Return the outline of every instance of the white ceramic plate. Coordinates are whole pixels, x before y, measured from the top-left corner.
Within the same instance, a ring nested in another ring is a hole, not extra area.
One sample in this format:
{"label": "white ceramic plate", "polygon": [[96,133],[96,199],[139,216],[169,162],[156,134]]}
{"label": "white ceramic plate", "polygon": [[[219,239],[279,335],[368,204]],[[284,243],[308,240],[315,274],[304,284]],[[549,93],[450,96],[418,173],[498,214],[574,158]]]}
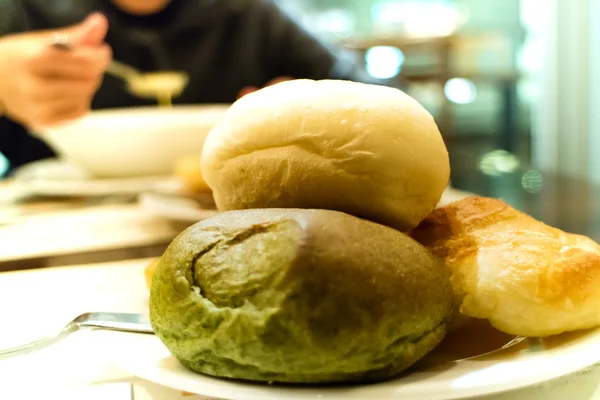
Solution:
{"label": "white ceramic plate", "polygon": [[[155,383],[184,391],[222,399],[265,400],[275,399],[306,400],[391,399],[400,400],[440,400],[463,399],[507,392],[549,381],[584,369],[600,360],[600,330],[573,334],[546,340],[526,339],[510,347],[476,357],[454,361],[439,362],[447,356],[440,352],[453,352],[456,347],[452,344],[434,352],[428,360],[438,360],[429,367],[423,366],[416,371],[391,381],[371,385],[327,387],[299,387],[253,384],[213,378],[188,371],[173,357],[159,339],[155,336],[101,332],[114,350],[114,358],[117,364],[135,375]],[[477,337],[464,337],[464,343],[475,343]],[[489,332],[482,332],[478,340],[483,340]]]}
{"label": "white ceramic plate", "polygon": [[147,191],[164,191],[174,193],[180,189],[180,183],[172,176],[157,176],[130,178],[100,179],[90,179],[83,170],[73,164],[63,160],[53,159],[35,162],[22,167],[15,172],[14,181],[22,195],[63,197],[72,196],[102,196],[135,194]]}
{"label": "white ceramic plate", "polygon": [[[190,199],[180,198],[170,195],[166,195],[158,193],[145,193],[140,196],[139,203],[140,207],[154,214],[177,222],[194,223],[211,216],[215,214],[214,210],[203,209],[196,201]],[[441,207],[453,202],[474,195],[471,193],[465,192],[449,187],[444,193],[437,207]]]}
{"label": "white ceramic plate", "polygon": [[140,207],[158,216],[179,222],[190,223],[194,223],[210,217],[217,213],[217,209],[210,209],[202,208],[199,203],[195,200],[168,194],[164,194],[156,193],[143,193],[139,198],[139,203]]}
{"label": "white ceramic plate", "polygon": [[469,197],[474,195],[474,193],[467,192],[456,189],[448,186],[445,190],[437,206],[438,208],[443,207],[453,202]]}

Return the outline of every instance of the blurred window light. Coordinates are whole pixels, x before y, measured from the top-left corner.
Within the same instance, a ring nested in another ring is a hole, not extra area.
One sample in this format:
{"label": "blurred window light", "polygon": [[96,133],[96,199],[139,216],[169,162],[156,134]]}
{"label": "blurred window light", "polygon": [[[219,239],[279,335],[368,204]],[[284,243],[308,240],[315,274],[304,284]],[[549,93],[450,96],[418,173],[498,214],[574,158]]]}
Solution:
{"label": "blurred window light", "polygon": [[527,72],[536,72],[541,71],[544,65],[544,51],[543,44],[540,40],[536,39],[528,39],[523,45],[519,52],[519,64],[522,69]]}
{"label": "blurred window light", "polygon": [[477,90],[474,82],[468,79],[460,78],[452,78],[446,82],[444,87],[444,91],[446,98],[454,103],[459,104],[468,104],[473,102],[476,98],[477,94]]}
{"label": "blurred window light", "polygon": [[0,154],[0,177],[3,177],[8,172],[9,166],[10,165],[8,160],[1,152]]}
{"label": "blurred window light", "polygon": [[552,7],[545,5],[545,0],[520,0],[520,13],[521,22],[526,31],[526,36],[518,55],[518,59],[519,67],[527,73],[535,73],[544,69],[545,48],[548,35],[548,29],[550,25],[548,22],[552,20],[549,13]]}
{"label": "blurred window light", "polygon": [[337,9],[326,10],[315,15],[311,15],[307,16],[309,20],[305,21],[307,25],[311,27],[315,31],[321,33],[331,33],[340,36],[349,36],[355,29],[355,23],[351,15],[347,10]]}
{"label": "blurred window light", "polygon": [[535,81],[531,79],[522,79],[518,84],[517,89],[518,97],[527,103],[532,103],[539,99],[541,95],[541,88],[539,84]]}
{"label": "blurred window light", "polygon": [[375,46],[366,51],[365,58],[367,71],[372,76],[379,79],[389,79],[397,76],[400,72],[405,59],[404,53],[398,48],[391,46]]}
{"label": "blurred window light", "polygon": [[280,0],[276,0],[277,4],[287,16],[300,24],[306,30],[316,35],[330,35],[338,37],[346,37],[352,35],[355,30],[355,21],[351,10],[344,8],[334,8],[328,7],[324,9],[320,7],[316,9],[313,7],[309,7],[303,2]]}
{"label": "blurred window light", "polygon": [[546,23],[549,19],[549,14],[553,8],[547,5],[547,0],[520,0],[520,11],[519,13],[522,24],[530,33],[537,33],[546,29]]}
{"label": "blurred window light", "polygon": [[387,2],[377,3],[371,9],[372,18],[380,25],[394,26],[401,27],[407,35],[416,37],[446,36],[453,33],[457,28],[459,16],[456,6],[453,2],[446,0],[432,0],[427,2],[419,1]]}
{"label": "blurred window light", "polygon": [[518,158],[513,154],[503,150],[495,150],[484,155],[479,162],[479,169],[485,174],[491,176],[499,176],[507,173],[511,173],[517,170],[520,164]]}
{"label": "blurred window light", "polygon": [[526,192],[534,194],[542,191],[544,185],[542,174],[536,170],[528,170],[522,175],[521,182],[522,186]]}
{"label": "blurred window light", "polygon": [[432,114],[437,114],[443,105],[444,99],[439,94],[439,86],[434,82],[416,82],[409,85],[407,93],[414,98]]}

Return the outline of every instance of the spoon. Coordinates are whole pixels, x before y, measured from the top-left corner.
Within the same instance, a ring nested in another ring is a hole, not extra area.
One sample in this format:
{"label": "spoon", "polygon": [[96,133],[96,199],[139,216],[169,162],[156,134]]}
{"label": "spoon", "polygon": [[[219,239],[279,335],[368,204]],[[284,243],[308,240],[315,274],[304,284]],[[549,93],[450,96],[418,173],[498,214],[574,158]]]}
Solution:
{"label": "spoon", "polygon": [[0,349],[0,359],[15,357],[21,354],[35,351],[46,347],[83,328],[99,329],[135,333],[154,334],[153,330],[150,324],[148,316],[139,314],[115,313],[111,312],[97,312],[93,313],[87,313],[80,315],[55,334],[23,345],[5,349]]}
{"label": "spoon", "polygon": [[172,106],[172,98],[180,96],[189,81],[189,77],[185,72],[165,71],[149,73],[142,73],[130,66],[113,60],[109,66],[106,72],[125,81],[128,89],[131,93],[139,97],[146,98],[158,99],[159,105],[166,106]]}
{"label": "spoon", "polygon": [[[136,69],[123,63],[113,60],[105,72],[126,82],[127,86],[129,92],[139,97],[157,99],[160,106],[172,106],[172,98],[180,96],[189,81],[189,77],[185,72],[170,71],[166,71],[147,73],[143,73]],[[51,45],[55,48],[67,51],[71,50],[73,46],[67,34],[63,33],[53,35]]]}

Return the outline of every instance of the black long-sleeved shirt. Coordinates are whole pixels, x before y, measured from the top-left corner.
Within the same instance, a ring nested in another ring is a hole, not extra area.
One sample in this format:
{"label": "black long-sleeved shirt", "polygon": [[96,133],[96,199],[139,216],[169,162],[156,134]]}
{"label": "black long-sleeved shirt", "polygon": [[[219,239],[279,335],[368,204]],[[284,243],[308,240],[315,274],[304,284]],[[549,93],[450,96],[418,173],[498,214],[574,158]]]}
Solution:
{"label": "black long-sleeved shirt", "polygon": [[[94,10],[106,14],[110,24],[106,42],[112,47],[114,59],[133,66],[142,71],[169,70],[186,71],[190,76],[189,84],[183,94],[175,100],[176,104],[230,103],[235,100],[239,91],[246,86],[263,86],[272,79],[281,76],[316,79],[341,79],[377,83],[364,72],[352,58],[333,51],[306,32],[269,0],[173,0],[162,12],[147,16],[136,16],[125,13],[108,0],[0,0],[0,36],[15,33],[59,28],[78,23]],[[9,160],[13,168],[31,161],[55,156],[53,150],[42,141],[28,134],[25,128],[7,118],[0,118],[0,150]],[[103,83],[93,99],[92,108],[96,109],[150,105],[150,101],[137,98],[128,93],[123,82],[111,76],[105,76]]]}

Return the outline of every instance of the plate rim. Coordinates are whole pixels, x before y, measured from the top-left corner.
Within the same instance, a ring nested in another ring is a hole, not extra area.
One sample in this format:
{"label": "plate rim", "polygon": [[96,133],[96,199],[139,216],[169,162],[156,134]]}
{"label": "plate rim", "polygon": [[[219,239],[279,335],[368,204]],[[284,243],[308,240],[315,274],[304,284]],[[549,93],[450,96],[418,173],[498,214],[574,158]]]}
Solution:
{"label": "plate rim", "polygon": [[[51,158],[53,159],[38,160],[23,166],[14,174],[13,183],[20,193],[32,196],[46,196],[59,197],[82,196],[86,197],[93,196],[130,195],[148,191],[164,191],[175,194],[181,190],[181,182],[173,175],[159,175],[117,178],[90,178],[86,176],[84,171],[72,162],[61,158]],[[60,177],[45,176],[36,169],[49,168],[63,169],[65,173],[64,178]]]}
{"label": "plate rim", "polygon": [[[564,348],[555,348],[543,353],[531,353],[530,357],[515,361],[505,361],[487,367],[504,366],[505,372],[516,363],[526,362],[533,374],[508,381],[501,379],[494,383],[487,385],[447,388],[453,390],[441,394],[427,393],[419,395],[414,393],[390,393],[384,396],[391,400],[452,400],[476,398],[480,396],[495,395],[524,389],[561,378],[593,366],[600,362],[599,351],[583,351],[582,347],[587,348],[593,346],[600,348],[600,327]],[[243,395],[243,400],[265,400],[264,390],[269,386],[225,379],[199,374],[186,370],[185,375],[181,375],[181,370],[185,368],[180,363],[178,369],[164,369],[156,365],[142,369],[128,361],[124,351],[117,351],[113,360],[115,364],[136,376],[164,386],[201,395],[234,400]],[[298,400],[326,399],[340,399],[342,394],[334,392],[335,388],[319,387],[304,387],[277,387],[285,392],[286,398]],[[378,393],[362,393],[366,388],[391,382],[392,380],[373,385],[351,386],[342,386],[337,389],[356,389],[355,395],[343,394],[346,399],[355,399],[372,398]],[[128,343],[127,349],[131,351],[133,338],[140,335],[115,332],[105,332],[115,336],[111,339],[122,342],[117,348],[123,349],[124,343]],[[215,387],[198,394],[198,385],[204,385],[208,383],[230,387],[221,389],[233,393],[221,394],[217,393]],[[172,357],[164,345],[157,336],[151,336],[144,339],[153,341],[154,351],[160,346],[160,350]],[[455,368],[477,364],[482,361],[468,359],[450,363]],[[195,375],[208,382],[196,382],[193,386],[189,384],[189,377]],[[548,358],[541,355],[551,353],[562,362],[554,361],[550,363],[546,362]],[[546,366],[547,371],[536,372],[539,366]],[[416,379],[425,372],[415,372],[412,376]],[[280,398],[282,394],[270,394],[269,398]],[[477,373],[486,369],[478,368],[469,373]],[[578,351],[566,351],[573,348]]]}

